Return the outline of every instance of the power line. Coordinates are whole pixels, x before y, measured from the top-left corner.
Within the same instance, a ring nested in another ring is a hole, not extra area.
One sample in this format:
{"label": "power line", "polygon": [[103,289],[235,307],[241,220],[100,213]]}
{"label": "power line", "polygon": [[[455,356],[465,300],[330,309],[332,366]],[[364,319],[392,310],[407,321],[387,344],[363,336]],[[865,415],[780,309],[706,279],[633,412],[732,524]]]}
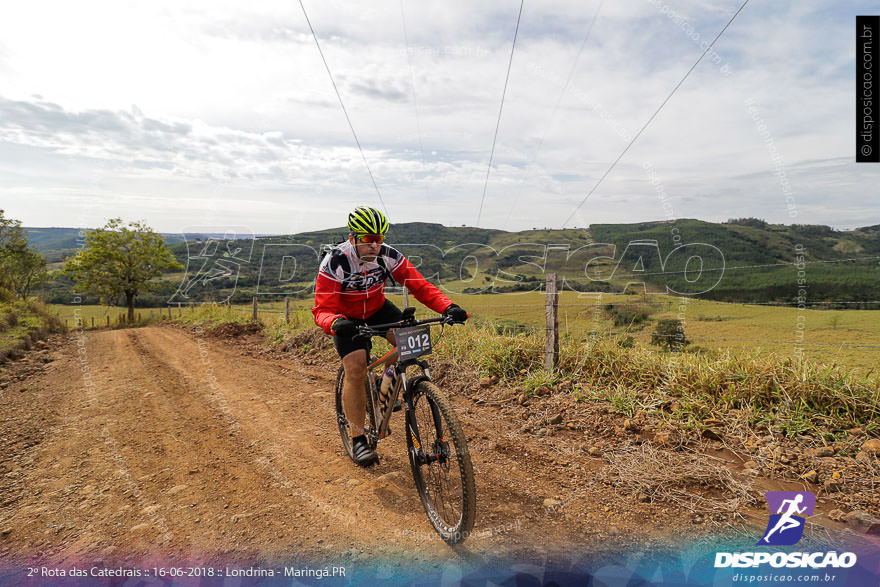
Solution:
{"label": "power line", "polygon": [[730,25],[747,4],[750,0],[745,0],[738,10],[734,14],[703,52],[691,68],[686,73],[678,83],[636,134],[583,199],[576,207],[562,225],[563,229],[568,224],[575,214],[599,186],[632,146],[688,77]]}
{"label": "power line", "polygon": [[489,176],[493,159],[503,108],[515,47],[520,23],[524,0],[521,0],[510,56],[497,120],[485,179],[476,226],[479,227],[483,206],[485,200]]}
{"label": "power line", "polygon": [[[589,39],[596,20],[605,0],[601,0],[591,20],[579,50],[575,58],[567,78],[559,95],[548,122],[547,126],[530,161],[526,164],[526,168],[537,161],[540,152],[545,140],[547,130],[554,119],[563,98],[569,86],[571,80],[576,70],[581,55]],[[518,192],[516,199],[510,205],[506,221],[508,222],[522,192]]]}
{"label": "power line", "polygon": [[298,0],[314,40],[339,102],[362,158],[385,213],[388,214],[388,210],[381,193],[377,185],[361,145],[342,99],[327,61],[322,50],[317,36],[308,16],[302,0]]}

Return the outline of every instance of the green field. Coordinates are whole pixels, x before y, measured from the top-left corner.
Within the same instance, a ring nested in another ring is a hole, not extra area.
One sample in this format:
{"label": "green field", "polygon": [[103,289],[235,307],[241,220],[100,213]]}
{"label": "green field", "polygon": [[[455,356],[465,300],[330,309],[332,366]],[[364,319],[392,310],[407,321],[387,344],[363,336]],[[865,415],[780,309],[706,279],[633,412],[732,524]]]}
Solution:
{"label": "green field", "polygon": [[[799,346],[808,360],[825,364],[835,363],[866,371],[878,367],[880,360],[880,312],[868,310],[801,310],[789,307],[733,304],[660,295],[579,294],[565,291],[560,296],[558,314],[560,332],[581,340],[594,330],[633,335],[638,343],[648,345],[656,319],[682,318],[687,338],[695,345],[712,350],[760,348],[783,357],[792,357]],[[457,302],[478,318],[514,320],[528,326],[544,327],[544,293],[530,293],[487,296],[457,296]],[[622,304],[649,313],[650,319],[642,331],[615,326],[603,308],[607,304]],[[795,343],[801,325],[803,336],[799,345]]]}
{"label": "green field", "polygon": [[[693,344],[708,350],[762,349],[783,357],[794,356],[797,348],[803,349],[803,355],[812,362],[843,365],[865,372],[877,368],[880,360],[880,312],[869,310],[823,310],[761,305],[734,304],[661,295],[581,294],[562,291],[559,301],[558,316],[560,332],[580,341],[588,337],[592,331],[633,335],[638,344],[649,346],[651,334],[657,319],[679,318],[684,322],[686,335]],[[452,295],[452,299],[469,311],[474,318],[485,321],[500,321],[518,327],[544,328],[544,293],[534,293],[488,295]],[[625,305],[649,313],[650,319],[642,329],[616,327],[603,308],[607,304]],[[306,309],[312,307],[309,300],[291,301],[291,307]],[[260,305],[266,310],[282,312],[283,303]],[[265,312],[266,319],[277,319],[282,314]],[[389,299],[402,306],[401,296],[389,295]],[[421,309],[419,315],[425,316],[430,312],[416,302]],[[801,342],[796,344],[799,329],[804,333]]]}
{"label": "green field", "polygon": [[[593,331],[633,336],[637,344],[649,346],[651,333],[657,320],[667,318],[681,318],[684,323],[686,336],[692,344],[708,350],[752,350],[758,348],[785,358],[794,356],[800,347],[808,360],[818,363],[843,365],[865,373],[878,367],[880,352],[880,312],[869,310],[825,310],[725,303],[661,295],[583,294],[562,292],[559,300],[558,317],[561,336],[584,341]],[[452,295],[452,299],[468,310],[477,321],[503,324],[514,330],[544,329],[544,293],[530,293],[487,295]],[[73,327],[76,309],[88,329],[94,316],[96,326],[104,326],[108,315],[113,325],[124,308],[99,306],[76,306],[50,305],[51,310]],[[615,326],[604,308],[608,303],[649,313],[649,320],[641,327]],[[284,302],[259,303],[258,314],[263,322],[269,324],[283,320]],[[291,300],[292,321],[302,325],[311,324],[311,300]],[[151,309],[137,308],[143,318],[168,314],[168,307]],[[250,304],[233,307],[245,315],[253,313]],[[388,295],[389,299],[402,306],[401,295]],[[431,313],[417,303],[420,317]],[[172,315],[189,311],[185,305],[181,310],[172,307]],[[803,332],[802,342],[796,343],[799,330]]]}

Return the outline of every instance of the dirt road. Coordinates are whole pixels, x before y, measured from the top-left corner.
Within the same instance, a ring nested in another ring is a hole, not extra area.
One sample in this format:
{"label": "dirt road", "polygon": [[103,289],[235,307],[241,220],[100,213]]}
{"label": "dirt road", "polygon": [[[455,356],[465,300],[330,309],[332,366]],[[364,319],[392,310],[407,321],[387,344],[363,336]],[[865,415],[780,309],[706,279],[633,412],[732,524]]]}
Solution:
{"label": "dirt road", "polygon": [[[617,442],[621,429],[602,428],[600,412],[579,416],[582,428],[538,435],[522,433],[521,406],[480,401],[448,389],[470,442],[477,483],[477,520],[473,535],[460,547],[450,548],[433,533],[414,488],[402,435],[398,432],[379,444],[380,465],[366,470],[356,467],[343,452],[336,427],[332,392],[335,370],[293,356],[262,353],[262,344],[232,344],[172,326],[59,335],[49,349],[30,355],[0,393],[0,561],[7,565],[34,563],[60,564],[81,561],[160,563],[233,561],[275,565],[292,557],[349,562],[406,559],[412,564],[479,563],[492,560],[545,560],[574,550],[584,552],[667,545],[676,537],[690,539],[717,529],[702,525],[706,520],[671,503],[654,503],[598,481],[608,461],[588,451],[601,433]],[[568,393],[542,399],[536,417],[547,417],[576,401]],[[755,516],[757,527],[767,521],[761,504],[737,512]]]}
{"label": "dirt road", "polygon": [[[394,434],[379,446],[381,464],[368,470],[356,468],[342,451],[334,419],[331,372],[299,362],[251,357],[232,346],[168,326],[73,334],[54,347],[40,371],[6,388],[2,402],[10,409],[3,419],[2,493],[0,556],[7,560],[172,559],[205,560],[220,557],[259,561],[280,560],[294,552],[318,557],[331,554],[353,559],[418,551],[417,557],[440,560],[458,556],[536,556],[573,545],[590,546],[606,528],[605,501],[578,486],[595,464],[590,459],[551,466],[534,443],[512,441],[517,425],[459,398],[456,404],[473,447],[478,493],[478,516],[474,534],[457,553],[438,539],[429,525],[413,486],[402,435]],[[564,508],[546,509],[545,499],[567,500]]]}

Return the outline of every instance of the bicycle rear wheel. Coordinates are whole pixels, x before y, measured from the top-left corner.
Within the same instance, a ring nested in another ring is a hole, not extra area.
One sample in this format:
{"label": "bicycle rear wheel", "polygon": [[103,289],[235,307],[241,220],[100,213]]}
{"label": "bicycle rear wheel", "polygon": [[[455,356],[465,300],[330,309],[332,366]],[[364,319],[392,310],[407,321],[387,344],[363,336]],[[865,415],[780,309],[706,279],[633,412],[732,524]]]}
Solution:
{"label": "bicycle rear wheel", "polygon": [[415,483],[430,522],[441,537],[450,544],[460,542],[468,536],[474,525],[476,504],[474,474],[466,439],[451,404],[439,388],[430,381],[423,380],[416,385],[412,397],[412,411],[407,439],[411,466]]}
{"label": "bicycle rear wheel", "polygon": [[[343,407],[343,387],[345,374],[344,368],[340,366],[337,376],[335,390],[335,396],[336,414],[339,431],[343,446],[349,457],[354,460],[353,450],[348,421],[345,415]],[[370,375],[368,371],[367,377],[364,382],[364,389],[366,396],[366,413],[365,432],[368,444],[374,451],[376,447],[378,438],[376,430],[372,399],[369,387]]]}

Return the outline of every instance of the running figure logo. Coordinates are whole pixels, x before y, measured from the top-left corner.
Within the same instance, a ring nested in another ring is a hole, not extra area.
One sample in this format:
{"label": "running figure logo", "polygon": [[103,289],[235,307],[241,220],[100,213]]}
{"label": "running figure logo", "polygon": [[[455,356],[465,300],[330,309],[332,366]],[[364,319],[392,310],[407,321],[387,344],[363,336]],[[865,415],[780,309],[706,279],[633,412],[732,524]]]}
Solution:
{"label": "running figure logo", "polygon": [[765,494],[770,511],[770,517],[764,536],[756,545],[792,545],[798,542],[802,537],[805,524],[805,518],[813,514],[816,498],[812,492],[771,491]]}

